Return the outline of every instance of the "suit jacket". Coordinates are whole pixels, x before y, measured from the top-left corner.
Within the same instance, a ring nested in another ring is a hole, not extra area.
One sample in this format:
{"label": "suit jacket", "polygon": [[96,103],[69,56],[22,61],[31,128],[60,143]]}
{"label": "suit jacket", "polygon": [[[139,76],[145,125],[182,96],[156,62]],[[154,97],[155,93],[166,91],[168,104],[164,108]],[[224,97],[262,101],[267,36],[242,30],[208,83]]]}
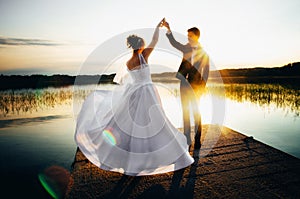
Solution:
{"label": "suit jacket", "polygon": [[172,46],[179,50],[183,53],[183,58],[178,71],[176,75],[176,77],[182,81],[187,81],[192,87],[195,90],[205,87],[208,78],[209,70],[209,57],[199,44],[197,49],[193,58],[194,58],[194,64],[191,63],[193,47],[188,43],[184,45],[175,40],[175,39],[172,33],[168,33],[166,34]]}

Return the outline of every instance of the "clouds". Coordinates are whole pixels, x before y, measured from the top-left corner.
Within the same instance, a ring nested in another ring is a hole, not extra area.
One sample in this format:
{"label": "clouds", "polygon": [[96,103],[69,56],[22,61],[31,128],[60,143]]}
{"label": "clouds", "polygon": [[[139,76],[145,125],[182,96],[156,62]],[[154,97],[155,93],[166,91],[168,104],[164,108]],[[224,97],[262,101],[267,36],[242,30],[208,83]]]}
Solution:
{"label": "clouds", "polygon": [[36,39],[32,39],[16,38],[12,38],[0,36],[0,47],[3,47],[4,45],[11,46],[60,46],[65,44],[59,43],[57,43],[53,41],[48,40]]}

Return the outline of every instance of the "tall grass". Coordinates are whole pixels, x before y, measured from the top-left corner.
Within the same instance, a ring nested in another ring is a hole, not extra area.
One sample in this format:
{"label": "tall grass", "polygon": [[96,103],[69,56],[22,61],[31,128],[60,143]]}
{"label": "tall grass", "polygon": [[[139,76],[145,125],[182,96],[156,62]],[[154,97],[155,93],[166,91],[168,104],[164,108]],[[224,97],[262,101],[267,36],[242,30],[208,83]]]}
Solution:
{"label": "tall grass", "polygon": [[[268,106],[274,104],[277,108],[281,108],[286,110],[295,113],[296,117],[300,115],[300,90],[286,87],[278,84],[226,84],[221,86],[225,89],[225,97],[240,102],[250,101],[250,102],[258,104],[260,106]],[[208,92],[209,92],[215,95],[221,95],[220,91],[219,93],[220,86],[216,85],[211,85],[213,86],[208,87]]]}
{"label": "tall grass", "polygon": [[65,104],[70,104],[72,99],[73,94],[71,89],[67,88],[63,88],[55,89],[47,88],[49,89],[30,89],[14,90],[0,91],[0,116],[6,116],[10,114],[32,113],[34,111],[38,111],[47,108],[53,108],[58,105]]}
{"label": "tall grass", "polygon": [[[69,87],[57,88],[35,89],[10,90],[4,91],[0,91],[0,117],[4,117],[8,115],[16,115],[24,113],[30,113],[45,109],[50,109],[60,105],[72,104],[74,95],[77,101],[83,101],[90,92],[96,88],[94,87],[83,87],[79,89],[75,89],[71,86]],[[225,97],[240,102],[250,101],[259,105],[260,106],[270,106],[271,104],[275,104],[277,108],[282,108],[288,111],[295,113],[296,117],[300,115],[300,90],[281,86],[276,84],[227,84],[223,85],[211,84],[206,87],[206,92],[219,96],[224,96],[224,89],[225,91]],[[178,87],[172,89],[172,93],[179,97],[179,92]]]}

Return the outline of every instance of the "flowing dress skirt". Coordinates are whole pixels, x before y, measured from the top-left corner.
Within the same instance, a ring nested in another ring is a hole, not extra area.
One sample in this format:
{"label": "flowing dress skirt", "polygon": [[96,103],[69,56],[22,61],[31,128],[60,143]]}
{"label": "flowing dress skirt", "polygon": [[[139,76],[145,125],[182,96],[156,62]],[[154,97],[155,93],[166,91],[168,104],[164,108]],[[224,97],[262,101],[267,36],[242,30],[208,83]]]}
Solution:
{"label": "flowing dress skirt", "polygon": [[144,84],[129,84],[119,87],[113,91],[106,91],[100,90],[92,92],[86,99],[78,116],[75,136],[75,140],[80,149],[87,158],[94,164],[104,170],[114,171],[134,176],[158,174],[177,170],[188,166],[194,162],[188,151],[188,146],[185,136],[173,126],[164,113],[158,93],[155,87],[152,83],[146,83]]}

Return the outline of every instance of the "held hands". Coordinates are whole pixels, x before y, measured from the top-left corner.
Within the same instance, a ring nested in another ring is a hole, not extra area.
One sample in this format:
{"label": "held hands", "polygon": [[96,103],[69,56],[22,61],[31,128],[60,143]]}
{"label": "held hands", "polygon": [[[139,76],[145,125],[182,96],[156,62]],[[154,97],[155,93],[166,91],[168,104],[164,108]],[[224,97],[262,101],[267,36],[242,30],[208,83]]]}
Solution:
{"label": "held hands", "polygon": [[164,27],[166,27],[169,33],[170,32],[171,32],[169,24],[165,19],[164,17],[159,23],[157,26],[157,28]]}
{"label": "held hands", "polygon": [[169,23],[165,21],[164,25],[170,32],[170,28]]}
{"label": "held hands", "polygon": [[165,22],[165,18],[163,18],[159,23],[157,26],[158,27],[163,27]]}
{"label": "held hands", "polygon": [[165,27],[169,30],[167,31],[170,31],[170,27],[169,24],[165,19],[164,17],[163,20],[160,22],[161,24],[160,28],[161,27]]}

